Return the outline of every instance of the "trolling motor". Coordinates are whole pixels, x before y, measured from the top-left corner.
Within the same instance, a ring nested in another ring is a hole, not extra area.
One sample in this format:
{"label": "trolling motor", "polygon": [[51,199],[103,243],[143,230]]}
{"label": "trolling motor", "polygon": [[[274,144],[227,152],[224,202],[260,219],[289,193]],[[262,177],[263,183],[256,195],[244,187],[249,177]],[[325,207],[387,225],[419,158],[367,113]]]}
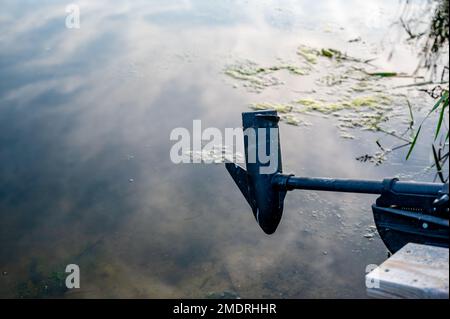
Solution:
{"label": "trolling motor", "polygon": [[[246,112],[242,114],[244,132],[250,128],[254,133],[253,139],[245,133],[244,140],[246,170],[233,163],[226,163],[226,168],[249,204],[258,223],[265,233],[270,234],[274,233],[277,228],[282,216],[284,199],[288,191],[296,189],[324,191],[376,194],[381,195],[372,206],[376,226],[381,238],[389,250],[394,253],[409,242],[445,247],[449,248],[449,185],[440,183],[424,183],[400,181],[396,178],[387,178],[382,181],[322,178],[295,177],[293,174],[282,174],[281,149],[279,141],[278,126],[279,118],[276,111],[269,111]],[[259,152],[261,147],[271,151],[276,165],[269,173],[262,173],[263,169],[267,167],[267,163],[260,160]],[[275,155],[270,145],[278,145]]]}

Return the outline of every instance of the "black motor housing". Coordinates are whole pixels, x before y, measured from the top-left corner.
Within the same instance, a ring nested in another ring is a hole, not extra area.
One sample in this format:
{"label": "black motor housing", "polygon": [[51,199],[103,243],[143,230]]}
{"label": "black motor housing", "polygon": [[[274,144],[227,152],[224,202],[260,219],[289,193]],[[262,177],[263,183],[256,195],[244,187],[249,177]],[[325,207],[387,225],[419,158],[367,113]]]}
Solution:
{"label": "black motor housing", "polygon": [[394,253],[405,245],[410,242],[429,245],[445,247],[449,248],[449,217],[448,194],[448,184],[445,185],[438,197],[425,194],[413,194],[396,192],[389,186],[394,184],[396,179],[389,181],[387,179],[385,189],[372,208],[375,222],[379,235],[390,252]]}

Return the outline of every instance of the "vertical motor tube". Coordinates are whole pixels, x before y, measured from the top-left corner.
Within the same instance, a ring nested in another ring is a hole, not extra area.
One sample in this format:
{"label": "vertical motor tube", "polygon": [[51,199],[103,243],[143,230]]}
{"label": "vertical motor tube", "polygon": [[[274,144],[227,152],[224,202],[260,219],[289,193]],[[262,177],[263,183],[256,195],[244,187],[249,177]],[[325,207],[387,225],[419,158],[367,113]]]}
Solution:
{"label": "vertical motor tube", "polygon": [[268,110],[270,111],[248,112],[242,114],[244,134],[244,144],[245,150],[246,168],[248,176],[248,183],[249,197],[252,202],[253,213],[258,223],[265,233],[270,234],[274,233],[281,219],[283,210],[283,203],[286,192],[285,190],[280,190],[273,185],[272,180],[275,175],[282,173],[281,151],[278,125],[279,119],[276,111]]}

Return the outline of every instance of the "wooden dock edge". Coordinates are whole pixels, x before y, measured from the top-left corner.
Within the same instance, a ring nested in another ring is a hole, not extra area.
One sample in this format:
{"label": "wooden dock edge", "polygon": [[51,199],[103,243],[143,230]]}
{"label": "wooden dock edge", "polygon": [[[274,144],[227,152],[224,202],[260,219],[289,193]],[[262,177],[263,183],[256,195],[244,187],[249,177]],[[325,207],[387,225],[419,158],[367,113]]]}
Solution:
{"label": "wooden dock edge", "polygon": [[366,275],[366,281],[367,293],[369,297],[378,298],[439,299],[449,299],[449,249],[447,248],[409,243],[376,268]]}

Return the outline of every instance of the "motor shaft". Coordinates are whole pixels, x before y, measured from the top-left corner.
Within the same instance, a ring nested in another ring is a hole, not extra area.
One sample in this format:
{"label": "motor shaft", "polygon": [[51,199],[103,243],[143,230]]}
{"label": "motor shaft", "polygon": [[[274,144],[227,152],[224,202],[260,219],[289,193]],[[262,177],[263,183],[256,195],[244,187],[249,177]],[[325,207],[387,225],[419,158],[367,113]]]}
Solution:
{"label": "motor shaft", "polygon": [[291,190],[296,189],[341,192],[358,193],[371,194],[382,194],[384,190],[388,189],[395,193],[404,193],[422,195],[438,195],[443,188],[443,184],[439,183],[412,182],[408,181],[399,181],[396,179],[386,179],[382,181],[370,180],[343,179],[327,178],[319,178],[297,177],[291,175],[277,174],[272,178],[272,184],[278,188],[284,190]]}

